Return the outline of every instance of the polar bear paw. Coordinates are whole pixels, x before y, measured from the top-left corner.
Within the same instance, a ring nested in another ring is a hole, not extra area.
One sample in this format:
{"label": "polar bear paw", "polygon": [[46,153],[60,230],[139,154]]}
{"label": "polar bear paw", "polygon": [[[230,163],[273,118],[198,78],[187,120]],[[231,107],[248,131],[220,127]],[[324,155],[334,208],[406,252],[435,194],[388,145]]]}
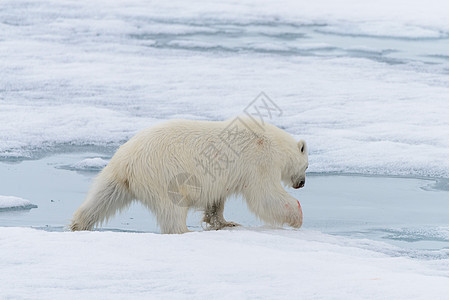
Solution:
{"label": "polar bear paw", "polygon": [[234,227],[241,226],[240,224],[233,222],[227,221],[223,218],[221,218],[217,216],[212,216],[210,217],[206,215],[203,219],[203,225],[205,222],[205,226],[201,226],[206,230],[219,230],[228,227]]}

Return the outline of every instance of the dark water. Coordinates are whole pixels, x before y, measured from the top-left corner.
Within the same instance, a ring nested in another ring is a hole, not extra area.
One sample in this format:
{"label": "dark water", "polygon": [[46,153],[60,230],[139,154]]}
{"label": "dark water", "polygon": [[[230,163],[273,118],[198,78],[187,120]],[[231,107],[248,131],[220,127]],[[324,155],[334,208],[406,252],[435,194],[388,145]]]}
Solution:
{"label": "dark water", "polygon": [[318,24],[299,24],[284,22],[266,22],[232,23],[207,20],[184,22],[180,21],[152,20],[155,24],[159,23],[163,26],[191,26],[184,32],[180,31],[170,32],[144,32],[128,35],[130,39],[149,47],[164,49],[181,49],[200,52],[211,52],[236,53],[241,52],[288,56],[364,58],[379,62],[390,64],[409,64],[418,63],[422,65],[429,65],[440,66],[439,70],[447,74],[449,65],[449,57],[447,53],[449,46],[449,36],[421,38],[386,36],[376,36],[365,34],[354,34],[350,32],[335,31],[326,23]]}

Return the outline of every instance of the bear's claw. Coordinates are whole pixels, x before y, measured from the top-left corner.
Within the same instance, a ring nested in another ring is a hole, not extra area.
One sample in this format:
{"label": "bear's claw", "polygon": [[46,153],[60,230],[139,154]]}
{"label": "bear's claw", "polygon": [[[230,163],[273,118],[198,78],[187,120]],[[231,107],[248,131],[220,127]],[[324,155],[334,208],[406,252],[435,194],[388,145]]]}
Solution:
{"label": "bear's claw", "polygon": [[224,221],[212,220],[214,221],[210,223],[205,221],[206,225],[203,229],[208,230],[220,230],[226,227],[234,227],[241,226],[240,224],[233,222]]}

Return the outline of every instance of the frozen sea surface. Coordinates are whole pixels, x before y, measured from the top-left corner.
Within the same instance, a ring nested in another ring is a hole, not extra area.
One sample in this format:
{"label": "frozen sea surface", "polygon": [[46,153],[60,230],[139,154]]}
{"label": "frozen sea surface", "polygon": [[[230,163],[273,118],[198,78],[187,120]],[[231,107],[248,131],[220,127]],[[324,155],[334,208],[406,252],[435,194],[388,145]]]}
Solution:
{"label": "frozen sea surface", "polygon": [[282,109],[282,115],[272,116],[271,121],[297,137],[305,138],[310,144],[310,171],[389,175],[449,177],[449,63],[448,54],[449,44],[448,7],[443,1],[378,1],[363,4],[353,0],[346,0],[337,4],[330,1],[278,1],[190,2],[100,1],[89,2],[40,0],[34,1],[3,1],[0,13],[0,158],[8,160],[37,158],[46,153],[79,146],[116,147],[139,130],[166,119],[177,118],[220,120],[240,115],[262,90]]}
{"label": "frozen sea surface", "polygon": [[[362,249],[349,241],[311,231],[245,230],[193,233],[181,235],[163,235],[148,233],[88,232],[48,232],[26,228],[0,228],[0,288],[5,298],[60,299],[94,298],[99,299],[228,299],[364,299],[446,299],[449,292],[448,260],[426,261],[386,255],[372,250]],[[373,249],[386,245],[365,241]]]}
{"label": "frozen sea surface", "polygon": [[37,208],[37,206],[33,204],[28,200],[12,196],[0,196],[0,213],[1,211],[20,210],[25,210],[33,208]]}

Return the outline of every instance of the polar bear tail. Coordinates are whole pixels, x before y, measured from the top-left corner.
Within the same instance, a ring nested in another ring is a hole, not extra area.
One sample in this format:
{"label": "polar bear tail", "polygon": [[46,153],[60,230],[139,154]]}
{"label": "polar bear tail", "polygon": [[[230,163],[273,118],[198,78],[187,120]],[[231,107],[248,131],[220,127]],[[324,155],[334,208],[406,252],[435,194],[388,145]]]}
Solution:
{"label": "polar bear tail", "polygon": [[134,198],[130,192],[126,182],[122,183],[117,181],[106,168],[96,178],[92,187],[88,193],[86,199],[74,214],[69,227],[71,231],[90,230],[96,225],[100,225],[111,217],[117,212],[129,206]]}

